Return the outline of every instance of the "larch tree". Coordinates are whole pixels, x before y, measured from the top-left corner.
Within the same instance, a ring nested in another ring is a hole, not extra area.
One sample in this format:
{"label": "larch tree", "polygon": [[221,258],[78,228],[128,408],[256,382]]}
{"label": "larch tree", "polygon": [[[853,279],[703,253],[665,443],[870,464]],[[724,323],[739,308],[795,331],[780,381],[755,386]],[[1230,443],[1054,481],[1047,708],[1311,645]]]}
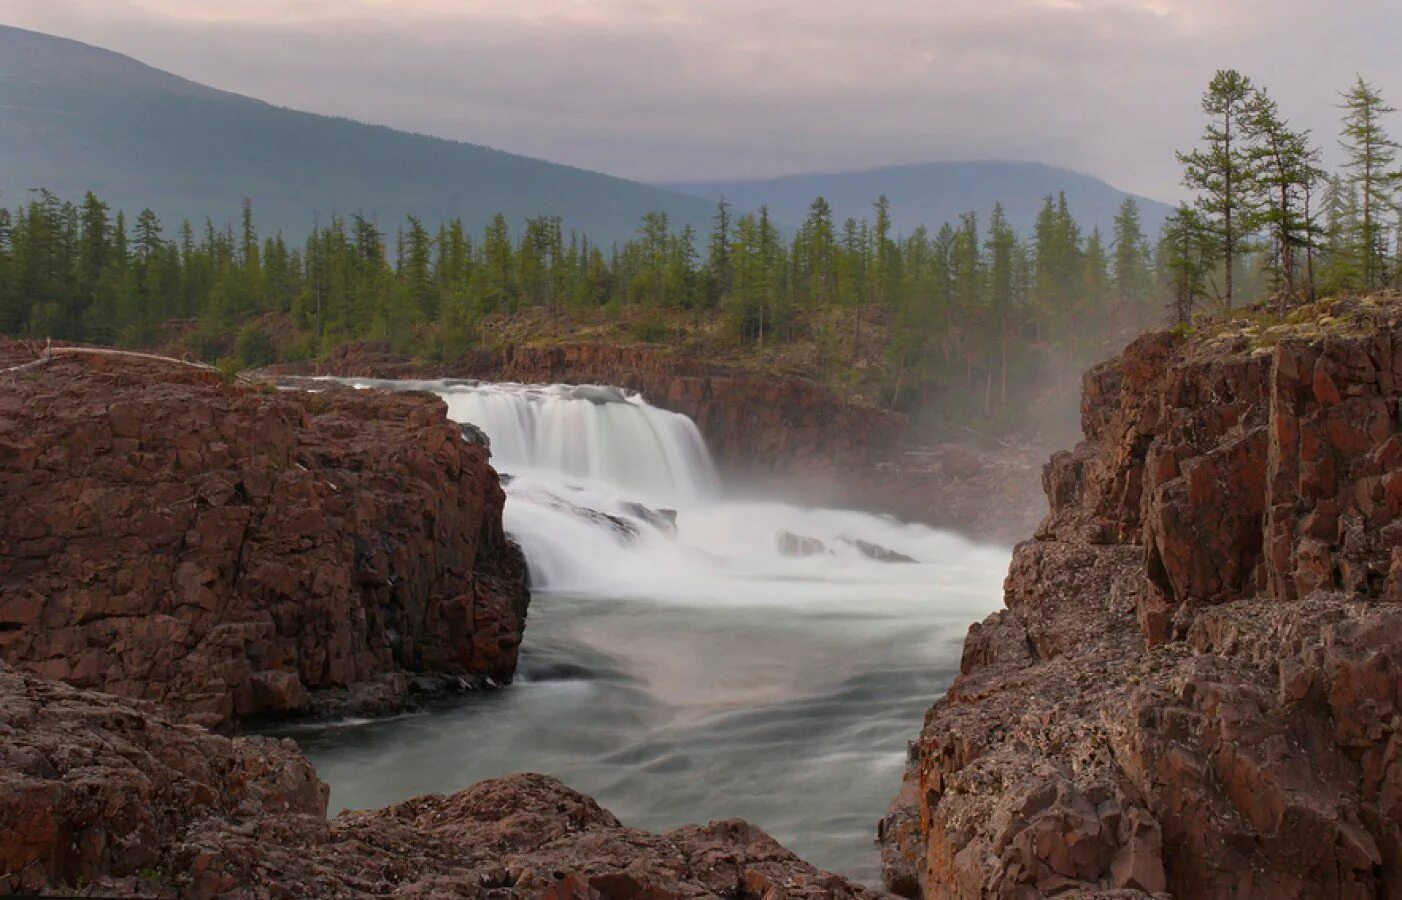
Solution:
{"label": "larch tree", "polygon": [[1382,285],[1388,271],[1387,253],[1388,233],[1386,217],[1392,213],[1397,175],[1392,169],[1399,145],[1389,137],[1381,121],[1396,109],[1386,105],[1379,91],[1360,76],[1352,87],[1342,95],[1343,124],[1340,142],[1345,154],[1345,170],[1350,181],[1358,190],[1359,212],[1357,231],[1352,240],[1352,251],[1357,259],[1362,288],[1371,289]]}
{"label": "larch tree", "polygon": [[1184,167],[1184,186],[1198,193],[1197,206],[1203,222],[1215,237],[1218,257],[1224,267],[1224,287],[1222,298],[1229,308],[1233,303],[1235,266],[1245,247],[1246,239],[1258,226],[1252,201],[1255,177],[1244,131],[1245,123],[1250,116],[1255,90],[1250,79],[1237,70],[1217,71],[1202,98],[1202,111],[1209,118],[1201,137],[1202,147],[1187,153],[1179,153],[1178,158]]}
{"label": "larch tree", "polygon": [[1274,246],[1268,264],[1279,300],[1279,312],[1282,317],[1297,297],[1298,251],[1304,250],[1314,242],[1313,228],[1306,202],[1310,189],[1325,175],[1318,165],[1319,152],[1311,147],[1309,132],[1292,130],[1273,99],[1262,89],[1253,97],[1248,116],[1244,121],[1244,131],[1251,143],[1248,153],[1254,171],[1261,225],[1266,229]]}

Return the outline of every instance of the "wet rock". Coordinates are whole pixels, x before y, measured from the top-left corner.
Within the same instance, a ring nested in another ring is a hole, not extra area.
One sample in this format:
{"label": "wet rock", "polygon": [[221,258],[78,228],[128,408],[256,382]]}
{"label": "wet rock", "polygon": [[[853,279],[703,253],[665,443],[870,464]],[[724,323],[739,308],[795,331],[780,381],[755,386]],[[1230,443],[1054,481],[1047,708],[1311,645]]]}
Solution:
{"label": "wet rock", "polygon": [[491,445],[490,438],[483,429],[477,426],[469,423],[465,423],[460,426],[464,440],[468,443],[482,447],[490,458]]}
{"label": "wet rock", "polygon": [[820,540],[786,531],[781,531],[776,536],[777,547],[780,554],[784,556],[799,558],[806,558],[819,555],[824,555],[830,552],[825,543]]}
{"label": "wet rock", "polygon": [[917,560],[909,556],[874,543],[859,539],[846,536],[839,536],[837,540],[852,547],[868,558],[879,562],[909,564],[918,562]]}
{"label": "wet rock", "polygon": [[184,720],[225,727],[247,717],[312,713],[358,695],[357,685],[380,685],[366,697],[377,711],[393,705],[398,673],[431,673],[508,682],[514,670],[527,603],[523,557],[502,531],[503,492],[481,446],[467,443],[436,397],[326,387],[317,394],[228,385],[216,372],[134,357],[72,356],[7,378],[0,395],[0,579],[0,658],[28,671],[129,697],[159,701]]}
{"label": "wet rock", "polygon": [[675,537],[677,532],[677,511],[672,509],[653,509],[636,502],[625,502],[622,507],[626,513],[643,521],[655,529],[671,537]]}

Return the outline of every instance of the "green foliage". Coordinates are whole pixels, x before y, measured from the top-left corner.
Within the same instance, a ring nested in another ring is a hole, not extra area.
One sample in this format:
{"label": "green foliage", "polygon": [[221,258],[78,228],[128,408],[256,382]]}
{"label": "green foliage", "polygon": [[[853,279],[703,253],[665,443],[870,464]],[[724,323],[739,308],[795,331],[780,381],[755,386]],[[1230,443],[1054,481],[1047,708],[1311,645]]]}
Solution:
{"label": "green foliage", "polygon": [[235,340],[234,349],[234,356],[239,362],[242,368],[257,368],[269,365],[276,361],[278,357],[277,351],[267,333],[257,323],[249,323],[240,330]]}
{"label": "green foliage", "polygon": [[665,343],[669,337],[666,323],[656,319],[644,318],[633,322],[629,328],[630,335],[634,340],[645,343]]}

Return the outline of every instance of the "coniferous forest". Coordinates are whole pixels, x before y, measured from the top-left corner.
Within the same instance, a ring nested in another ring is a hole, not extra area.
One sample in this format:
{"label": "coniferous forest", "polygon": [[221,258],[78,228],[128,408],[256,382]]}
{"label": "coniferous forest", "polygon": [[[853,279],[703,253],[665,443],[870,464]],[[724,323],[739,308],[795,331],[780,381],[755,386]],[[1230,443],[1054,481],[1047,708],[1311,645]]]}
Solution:
{"label": "coniferous forest", "polygon": [[897,235],[891,227],[891,198],[876,197],[869,217],[838,221],[820,196],[801,223],[776,223],[765,208],[745,212],[720,203],[708,234],[673,227],[664,213],[646,215],[631,241],[600,246],[556,218],[530,218],[518,228],[499,214],[483,227],[457,220],[431,227],[416,217],[388,225],[366,215],[330,218],[294,247],[279,234],[261,235],[249,203],[233,222],[163,223],[148,209],[130,218],[93,195],[69,200],[40,189],[13,209],[0,209],[0,333],[134,347],[176,347],[235,368],[316,357],[346,343],[372,340],[421,359],[448,360],[501,339],[498,324],[525,315],[567,337],[576,322],[616,321],[625,337],[751,361],[778,360],[868,402],[911,410],[940,397],[942,414],[1016,427],[1044,388],[1116,349],[1131,332],[1156,322],[1190,323],[1194,311],[1269,302],[1278,316],[1324,293],[1377,290],[1399,282],[1396,144],[1385,130],[1392,108],[1361,78],[1340,97],[1340,169],[1329,173],[1312,135],[1293,129],[1274,97],[1229,69],[1216,74],[1203,98],[1204,130],[1197,147],[1178,155],[1196,201],[1182,204],[1159,235],[1145,235],[1134,200],[1127,198],[1109,235],[1082,228],[1063,196],[1048,196],[1031,234],[1018,234],[996,207],[985,221],[971,211],[956,221]]}

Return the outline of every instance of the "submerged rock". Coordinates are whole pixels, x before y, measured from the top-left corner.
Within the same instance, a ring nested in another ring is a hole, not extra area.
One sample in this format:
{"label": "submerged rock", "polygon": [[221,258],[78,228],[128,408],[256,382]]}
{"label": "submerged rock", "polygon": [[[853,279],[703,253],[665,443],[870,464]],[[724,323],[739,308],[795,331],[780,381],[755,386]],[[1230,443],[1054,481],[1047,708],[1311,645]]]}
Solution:
{"label": "submerged rock", "polygon": [[907,555],[868,541],[847,536],[839,536],[837,540],[852,547],[868,558],[878,562],[908,564],[918,563],[917,560]]}
{"label": "submerged rock", "polygon": [[624,511],[670,537],[675,537],[677,533],[677,511],[673,509],[653,509],[636,502],[624,502],[623,507]]}
{"label": "submerged rock", "polygon": [[801,535],[786,531],[782,531],[775,535],[779,554],[790,557],[804,558],[830,553],[825,543],[818,539]]}

